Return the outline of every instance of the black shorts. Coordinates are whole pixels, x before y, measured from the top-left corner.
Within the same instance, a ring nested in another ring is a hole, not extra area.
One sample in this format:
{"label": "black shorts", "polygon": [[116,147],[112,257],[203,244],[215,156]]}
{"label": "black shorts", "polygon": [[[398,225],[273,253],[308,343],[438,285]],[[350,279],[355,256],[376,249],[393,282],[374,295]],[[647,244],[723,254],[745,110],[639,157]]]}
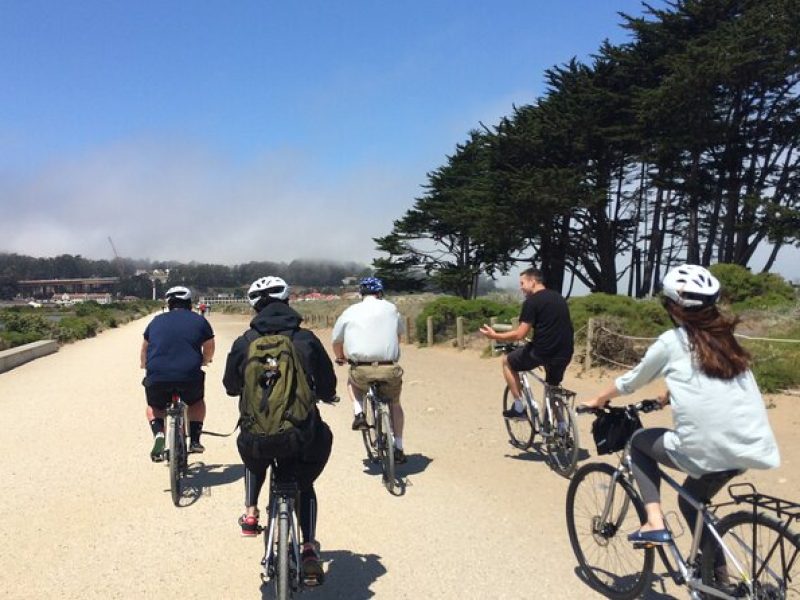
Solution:
{"label": "black shorts", "polygon": [[565,371],[571,360],[571,356],[567,358],[545,358],[541,357],[534,352],[530,343],[514,350],[507,355],[507,360],[511,369],[517,372],[532,370],[542,365],[545,370],[545,381],[551,385],[559,385],[563,379]]}
{"label": "black shorts", "polygon": [[202,378],[193,381],[185,382],[155,382],[151,384],[143,383],[145,387],[147,404],[153,408],[164,411],[171,401],[173,391],[178,391],[184,403],[191,406],[203,400],[204,398],[204,382],[205,378],[204,373]]}

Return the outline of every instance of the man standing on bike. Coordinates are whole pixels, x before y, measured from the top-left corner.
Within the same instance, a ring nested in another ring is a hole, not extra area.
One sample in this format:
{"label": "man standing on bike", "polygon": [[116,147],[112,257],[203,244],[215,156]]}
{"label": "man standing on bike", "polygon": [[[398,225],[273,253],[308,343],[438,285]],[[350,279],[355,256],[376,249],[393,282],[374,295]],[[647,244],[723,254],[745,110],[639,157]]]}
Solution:
{"label": "man standing on bike", "polygon": [[164,431],[164,421],[167,405],[171,402],[173,390],[177,390],[188,407],[190,438],[189,452],[201,453],[205,450],[200,441],[206,410],[204,399],[204,386],[205,374],[201,367],[211,363],[214,353],[214,334],[208,321],[192,311],[192,295],[188,287],[176,286],[169,289],[165,296],[169,311],[155,317],[146,328],[140,354],[140,367],[147,370],[143,384],[146,390],[147,406],[146,416],[154,436],[154,444],[150,453],[151,461],[162,462],[165,444]]}
{"label": "man standing on bike", "polygon": [[400,352],[400,337],[404,332],[403,320],[395,305],[383,298],[383,283],[379,278],[367,277],[360,281],[361,302],[347,308],[337,320],[332,333],[334,355],[338,364],[351,363],[348,384],[348,390],[354,405],[355,416],[352,426],[353,431],[367,428],[363,405],[363,397],[372,381],[386,381],[382,389],[391,401],[391,413],[395,434],[395,463],[401,464],[407,461],[403,448],[404,415],[400,400],[402,385],[403,370],[398,363]]}
{"label": "man standing on bike", "polygon": [[[299,356],[311,390],[317,398],[327,402],[335,402],[337,382],[332,363],[323,346],[314,333],[300,327],[302,317],[288,305],[289,286],[281,277],[267,276],[254,281],[248,292],[248,300],[257,313],[251,321],[249,330],[235,340],[227,359],[223,382],[228,396],[240,396],[244,387],[244,374],[250,342],[264,335],[279,334],[290,337]],[[296,479],[299,486],[298,519],[303,541],[302,556],[303,574],[307,584],[321,584],[323,572],[316,546],[317,498],[313,484],[325,467],[331,452],[333,437],[329,427],[323,421],[315,405],[305,433],[306,443],[295,456],[280,458],[275,475],[279,479]],[[241,434],[236,443],[245,467],[245,513],[239,520],[243,537],[258,535],[258,498],[266,477],[266,470],[275,458],[245,443]]]}
{"label": "man standing on bike", "polygon": [[483,325],[480,330],[487,338],[503,342],[523,341],[533,329],[533,340],[503,356],[502,363],[503,374],[514,400],[513,407],[503,412],[503,417],[509,419],[526,418],[526,410],[522,400],[522,393],[517,373],[544,366],[547,384],[560,385],[566,369],[571,360],[574,348],[573,329],[567,302],[558,292],[546,288],[542,272],[534,267],[520,272],[520,288],[525,297],[521,310],[518,328],[507,332],[498,332],[488,325]]}

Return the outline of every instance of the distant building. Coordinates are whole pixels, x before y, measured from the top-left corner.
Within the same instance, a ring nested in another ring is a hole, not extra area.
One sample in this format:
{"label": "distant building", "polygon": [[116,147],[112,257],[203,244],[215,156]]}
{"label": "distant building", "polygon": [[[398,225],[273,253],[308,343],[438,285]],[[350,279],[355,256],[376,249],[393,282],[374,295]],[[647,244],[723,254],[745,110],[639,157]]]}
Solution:
{"label": "distant building", "polygon": [[111,294],[119,281],[119,277],[94,277],[90,278],[58,279],[23,280],[17,282],[22,291],[30,296],[38,298],[47,298],[59,294]]}

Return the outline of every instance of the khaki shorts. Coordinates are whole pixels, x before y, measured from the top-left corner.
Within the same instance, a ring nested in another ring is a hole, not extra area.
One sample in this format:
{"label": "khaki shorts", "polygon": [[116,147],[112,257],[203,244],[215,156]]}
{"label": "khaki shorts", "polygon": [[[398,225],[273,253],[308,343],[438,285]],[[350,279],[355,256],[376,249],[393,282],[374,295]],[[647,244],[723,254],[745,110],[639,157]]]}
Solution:
{"label": "khaki shorts", "polygon": [[370,384],[374,381],[383,381],[387,382],[381,388],[381,392],[393,402],[399,402],[402,385],[402,379],[404,372],[400,365],[365,365],[351,366],[350,371],[350,382],[361,394],[366,393]]}

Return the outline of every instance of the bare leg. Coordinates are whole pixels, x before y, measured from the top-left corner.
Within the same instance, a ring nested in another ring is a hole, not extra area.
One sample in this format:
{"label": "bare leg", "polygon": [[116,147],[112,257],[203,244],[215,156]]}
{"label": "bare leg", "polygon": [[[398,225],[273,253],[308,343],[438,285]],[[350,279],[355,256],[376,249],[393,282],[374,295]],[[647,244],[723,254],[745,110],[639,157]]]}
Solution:
{"label": "bare leg", "polygon": [[517,372],[512,369],[508,363],[506,355],[502,356],[502,371],[507,384],[514,398],[519,399],[522,395],[518,376]]}
{"label": "bare leg", "polygon": [[404,411],[399,400],[396,402],[391,402],[391,413],[395,437],[400,437],[402,439],[404,423]]}
{"label": "bare leg", "polygon": [[347,387],[349,396],[353,404],[354,415],[355,414],[363,413],[363,395],[360,390],[353,385],[352,381],[348,380],[348,384]]}
{"label": "bare leg", "polygon": [[206,414],[206,405],[203,399],[193,405],[188,407],[188,413],[189,421],[197,421],[201,422],[204,421]]}

